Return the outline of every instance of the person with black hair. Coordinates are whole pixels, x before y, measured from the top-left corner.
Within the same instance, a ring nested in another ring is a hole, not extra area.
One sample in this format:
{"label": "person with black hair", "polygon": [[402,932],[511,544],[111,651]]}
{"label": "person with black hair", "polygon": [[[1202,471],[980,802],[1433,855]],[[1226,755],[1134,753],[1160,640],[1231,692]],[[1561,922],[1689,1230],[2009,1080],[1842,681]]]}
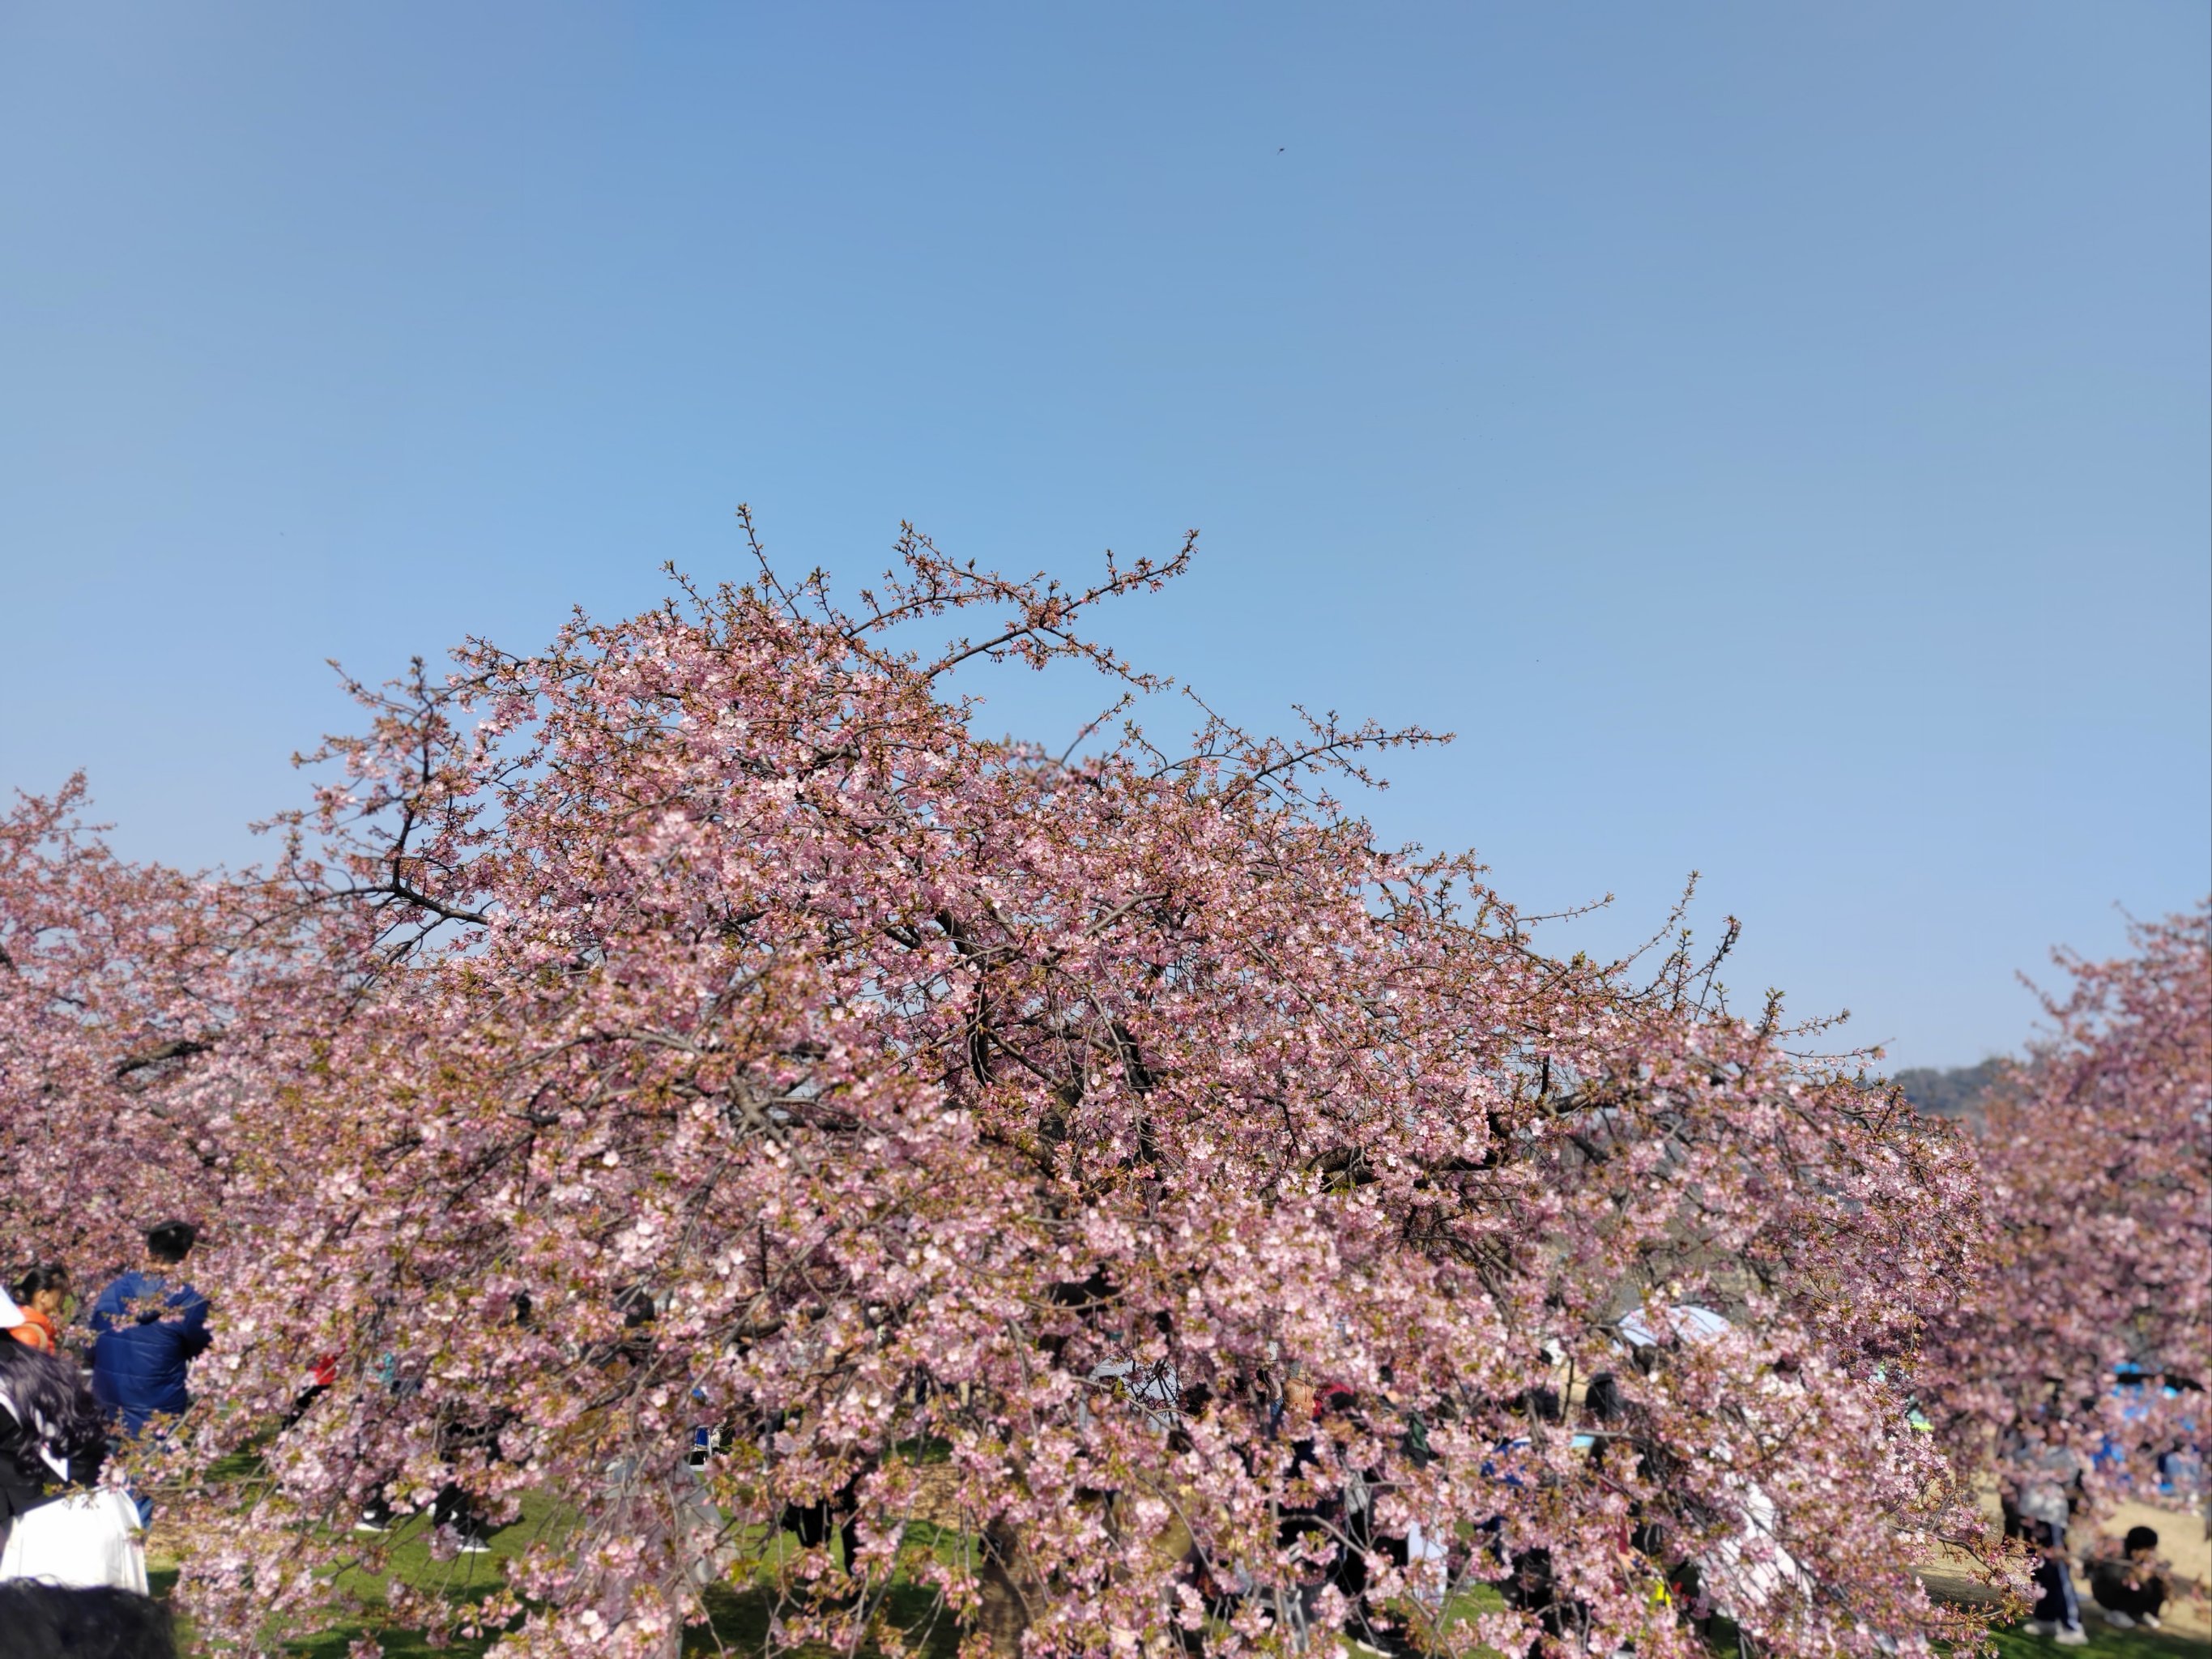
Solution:
{"label": "person with black hair", "polygon": [[71,1588],[31,1581],[0,1582],[0,1632],[5,1632],[9,1659],[178,1659],[173,1632],[167,1609],[149,1596],[112,1588]]}
{"label": "person with black hair", "polygon": [[2091,1594],[2109,1624],[2123,1628],[2141,1625],[2154,1629],[2160,1628],[2160,1613],[2168,1596],[2168,1587],[2156,1556],[2160,1540],[2156,1529],[2141,1524],[2128,1530],[2118,1553],[2101,1556],[2091,1564]]}
{"label": "person with black hair", "polygon": [[1624,1417],[1626,1411],[1625,1400],[1616,1375],[1610,1370],[1598,1373],[1590,1378],[1586,1389],[1583,1403],[1584,1408],[1595,1423],[1609,1426]]}
{"label": "person with black hair", "polygon": [[92,1391],[125,1435],[140,1436],[154,1417],[179,1415],[189,1407],[188,1364],[210,1345],[208,1299],[176,1273],[197,1242],[197,1229],[187,1222],[172,1220],[154,1227],[146,1235],[146,1261],[143,1267],[125,1273],[102,1290],[87,1321],[95,1335]]}
{"label": "person with black hair", "polygon": [[1287,1549],[1305,1541],[1310,1552],[1304,1563],[1297,1590],[1283,1608],[1298,1632],[1305,1632],[1335,1565],[1341,1545],[1342,1496],[1328,1480],[1317,1419],[1321,1411],[1320,1392],[1304,1372],[1293,1370],[1281,1382],[1279,1398],[1272,1410],[1267,1438],[1288,1445],[1287,1483],[1307,1483],[1308,1493],[1302,1501],[1288,1493],[1278,1507],[1278,1545]]}
{"label": "person with black hair", "polygon": [[65,1268],[59,1264],[51,1263],[31,1267],[12,1289],[22,1320],[9,1328],[9,1334],[22,1343],[50,1355],[59,1351],[61,1322],[65,1319],[71,1282]]}
{"label": "person with black hair", "polygon": [[89,1485],[97,1476],[106,1448],[101,1415],[76,1364],[18,1342],[0,1343],[0,1534],[21,1516],[49,1501],[57,1487]]}
{"label": "person with black hair", "polygon": [[[143,1592],[147,1583],[137,1516],[124,1493],[95,1485],[107,1449],[103,1418],[78,1366],[66,1358],[10,1341],[0,1342],[0,1581],[40,1579],[64,1585],[106,1586]],[[1,1648],[11,1656],[21,1650],[11,1626],[0,1620]]]}
{"label": "person with black hair", "polygon": [[2051,1637],[2059,1645],[2083,1646],[2087,1639],[2081,1626],[2078,1600],[2073,1583],[2062,1528],[2052,1522],[2030,1518],[2024,1522],[2023,1534],[2039,1559],[2032,1581],[2038,1594],[2027,1628],[2034,1633]]}

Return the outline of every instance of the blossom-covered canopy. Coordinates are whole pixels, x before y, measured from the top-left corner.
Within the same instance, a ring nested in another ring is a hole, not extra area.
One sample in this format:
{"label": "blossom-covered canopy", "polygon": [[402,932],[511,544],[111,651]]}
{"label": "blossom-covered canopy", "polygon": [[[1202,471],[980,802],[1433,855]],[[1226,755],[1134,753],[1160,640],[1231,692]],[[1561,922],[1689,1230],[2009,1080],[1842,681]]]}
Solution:
{"label": "blossom-covered canopy", "polygon": [[[1160,688],[1091,635],[1091,611],[1182,568],[1139,563],[1079,593],[958,566],[909,532],[898,574],[841,609],[821,579],[694,589],[626,622],[576,621],[533,656],[473,643],[453,670],[371,694],[270,872],[197,882],[124,867],[68,823],[74,800],[28,804],[7,829],[0,1011],[12,1144],[41,1145],[36,1237],[90,1260],[157,1210],[198,1215],[220,1334],[183,1431],[138,1467],[176,1484],[186,1597],[205,1629],[249,1643],[338,1595],[325,1569],[365,1547],[348,1523],[380,1495],[404,1510],[443,1492],[496,1523],[532,1500],[533,1538],[479,1620],[522,1653],[663,1653],[716,1581],[765,1585],[774,1644],[922,1642],[935,1627],[1037,1652],[1282,1647],[1310,1624],[1395,1623],[1439,1647],[1697,1652],[1696,1617],[1723,1613],[1777,1655],[1927,1651],[1974,1626],[1929,1603],[1911,1566],[1929,1538],[1975,1531],[1935,1442],[1909,1423],[1905,1359],[1972,1268],[1981,1218],[1967,1152],[1895,1099],[1791,1056],[1775,1001],[1740,1017],[1681,938],[1635,965],[1552,957],[1470,857],[1390,850],[1328,792],[1404,734],[1317,723],[1289,744],[1208,718],[1191,746],[1161,749],[1132,725],[1079,758],[981,738],[955,672],[972,659],[1085,663],[1130,693]],[[983,625],[942,651],[898,648],[935,618]],[[253,1444],[263,1476],[202,1480],[218,1454]],[[396,1590],[397,1615],[450,1624],[453,1607]],[[287,1413],[317,1360],[328,1391]],[[1670,1310],[1718,1313],[1689,1340]]]}

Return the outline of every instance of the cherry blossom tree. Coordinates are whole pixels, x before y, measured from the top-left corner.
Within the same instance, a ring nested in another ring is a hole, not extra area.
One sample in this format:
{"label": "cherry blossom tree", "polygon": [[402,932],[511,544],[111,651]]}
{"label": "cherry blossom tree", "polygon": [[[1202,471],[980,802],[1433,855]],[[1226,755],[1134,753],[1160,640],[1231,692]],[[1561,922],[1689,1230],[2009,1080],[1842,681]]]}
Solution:
{"label": "cherry blossom tree", "polygon": [[10,1184],[9,1252],[15,1264],[59,1259],[87,1274],[137,1259],[149,1219],[204,1212],[220,1201],[231,1109],[241,1087],[255,1087],[266,1072],[240,1012],[259,998],[254,973],[229,931],[242,912],[228,884],[119,860],[82,818],[86,790],[80,776],[50,798],[22,799],[0,820],[0,1097]]}
{"label": "cherry blossom tree", "polygon": [[2212,1381],[2212,1322],[2207,1319],[2212,1257],[2212,904],[2192,911],[2132,926],[2130,954],[2106,963],[2058,953],[2069,988],[2045,1000],[2050,1036],[1994,1090],[1977,1149],[1990,1219],[1990,1257],[1974,1294],[1929,1342],[1926,1366],[1965,1459],[1985,1458],[2029,1436],[2070,1449],[2093,1507],[2123,1489],[2154,1484],[2156,1455],[2204,1432],[2204,1383]]}
{"label": "cherry blossom tree", "polygon": [[[1796,1054],[1777,1000],[1740,1015],[1684,934],[1626,963],[1551,956],[1471,856],[1389,849],[1335,797],[1382,750],[1429,737],[1316,720],[1289,743],[1206,715],[1192,744],[1164,748],[1124,717],[1128,697],[1166,688],[1094,637],[1096,611],[1177,574],[1191,550],[1070,590],[957,564],[909,530],[896,574],[842,606],[823,577],[695,588],[625,622],[574,621],[535,655],[471,643],[452,670],[371,691],[271,870],[222,889],[223,1006],[204,1035],[163,988],[128,1015],[60,1021],[88,1056],[176,1030],[179,1097],[220,1078],[224,1110],[209,1120],[222,1222],[202,1271],[222,1327],[191,1418],[137,1468],[171,1483],[187,1601],[204,1628],[248,1646],[333,1604],[364,1505],[531,1522],[502,1590],[476,1613],[396,1589],[395,1617],[499,1631],[515,1654],[665,1654],[717,1581],[763,1585],[775,1645],[911,1647],[951,1629],[975,1651],[1279,1650],[1323,1630],[1391,1627],[1438,1650],[1700,1652],[1702,1618],[1721,1613],[1777,1654],[1926,1652],[1978,1626],[1930,1602],[1909,1567],[1933,1536],[1976,1543],[1978,1523],[1932,1441],[1909,1427],[1901,1368],[1972,1268],[1981,1218],[1969,1157],[1884,1095]],[[1088,667],[1121,699],[1082,757],[982,738],[957,671],[979,660]],[[220,1454],[251,1445],[264,1475],[192,1483]],[[334,1358],[328,1392],[289,1411],[312,1358]],[[90,1103],[118,1063],[72,1057]],[[943,649],[911,647],[931,627],[969,630]]]}

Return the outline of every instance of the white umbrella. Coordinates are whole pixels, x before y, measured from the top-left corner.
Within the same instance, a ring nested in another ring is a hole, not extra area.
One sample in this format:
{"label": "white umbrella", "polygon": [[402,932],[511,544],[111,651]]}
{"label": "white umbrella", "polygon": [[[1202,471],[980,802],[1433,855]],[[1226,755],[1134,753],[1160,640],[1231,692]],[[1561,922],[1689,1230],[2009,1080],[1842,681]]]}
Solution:
{"label": "white umbrella", "polygon": [[1632,1311],[1620,1321],[1620,1334],[1635,1347],[1656,1346],[1669,1337],[1676,1337],[1687,1343],[1700,1344],[1713,1340],[1734,1328],[1729,1321],[1711,1310],[1692,1304],[1660,1310],[1648,1307]]}

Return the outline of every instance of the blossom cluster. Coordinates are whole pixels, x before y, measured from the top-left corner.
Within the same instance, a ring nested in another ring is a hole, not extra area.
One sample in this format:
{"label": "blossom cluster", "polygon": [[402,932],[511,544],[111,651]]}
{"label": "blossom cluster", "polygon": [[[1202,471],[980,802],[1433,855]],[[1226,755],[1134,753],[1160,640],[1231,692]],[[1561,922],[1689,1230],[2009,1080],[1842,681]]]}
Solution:
{"label": "blossom cluster", "polygon": [[[1218,717],[1172,750],[1127,722],[1079,758],[983,737],[957,671],[976,659],[1088,665],[1123,695],[1162,689],[1089,634],[1101,602],[1159,585],[1185,561],[1114,568],[1087,592],[976,572],[908,532],[900,571],[850,609],[771,571],[611,624],[579,618],[535,655],[471,644],[448,673],[370,691],[268,871],[197,882],[123,866],[69,823],[75,798],[27,805],[0,841],[0,1087],[40,1176],[32,1228],[55,1249],[95,1260],[150,1211],[198,1210],[220,1334],[188,1422],[138,1470],[164,1486],[186,1544],[180,1593],[204,1629],[251,1648],[331,1607],[366,1504],[539,1517],[498,1596],[472,1610],[396,1587],[392,1616],[501,1632],[507,1653],[664,1654],[728,1582],[772,1597],[771,1643],[918,1646],[938,1620],[980,1650],[1273,1651],[1358,1614],[1438,1650],[1698,1652],[1717,1613],[1777,1654],[1926,1654],[1980,1627],[1928,1598],[1911,1565],[1937,1538],[1981,1548],[1979,1523],[1944,1444],[1912,1425],[1923,1351],[1979,1269],[1988,1220],[1972,1151],[1881,1090],[1793,1054],[1776,1012],[1733,1012],[1685,940],[1639,963],[1555,958],[1471,857],[1390,849],[1331,793],[1380,749],[1426,737],[1316,721],[1296,743],[1251,736]],[[897,648],[933,619],[989,621],[937,653]]]}

